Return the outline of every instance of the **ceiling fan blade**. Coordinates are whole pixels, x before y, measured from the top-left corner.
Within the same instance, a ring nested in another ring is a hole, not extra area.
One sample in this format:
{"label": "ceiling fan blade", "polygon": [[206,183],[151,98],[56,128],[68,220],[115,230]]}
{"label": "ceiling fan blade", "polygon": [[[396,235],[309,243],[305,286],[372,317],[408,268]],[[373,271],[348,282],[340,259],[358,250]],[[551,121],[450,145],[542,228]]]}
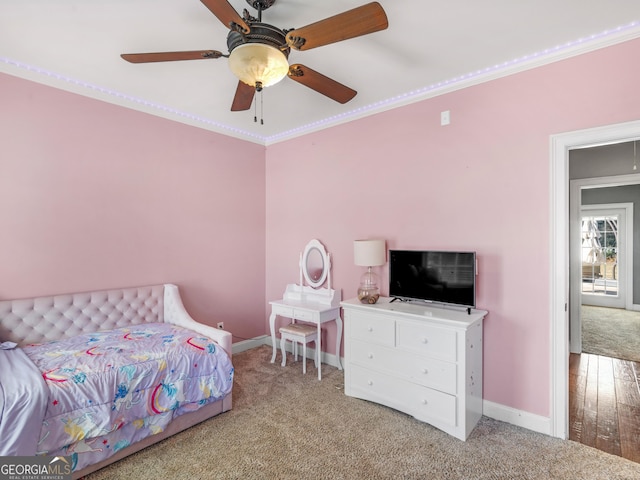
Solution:
{"label": "ceiling fan blade", "polygon": [[242,111],[250,109],[255,93],[255,87],[250,86],[241,81],[238,81],[238,84],[231,108],[231,111]]}
{"label": "ceiling fan blade", "polygon": [[388,28],[388,21],[385,11],[377,1],[367,4],[320,21],[288,32],[286,38],[289,46],[299,50],[306,50],[336,42],[376,32]]}
{"label": "ceiling fan blade", "polygon": [[204,5],[228,28],[232,29],[232,24],[238,24],[245,33],[249,33],[250,29],[243,19],[229,3],[225,0],[201,0]]}
{"label": "ceiling fan blade", "polygon": [[288,75],[291,79],[308,87],[342,104],[346,103],[356,96],[356,91],[301,64],[295,64],[290,66]]}
{"label": "ceiling fan blade", "polygon": [[121,57],[125,60],[132,63],[139,63],[162,62],[169,61],[192,60],[217,58],[224,56],[221,52],[214,50],[201,50],[199,51],[164,52],[150,53],[121,54]]}

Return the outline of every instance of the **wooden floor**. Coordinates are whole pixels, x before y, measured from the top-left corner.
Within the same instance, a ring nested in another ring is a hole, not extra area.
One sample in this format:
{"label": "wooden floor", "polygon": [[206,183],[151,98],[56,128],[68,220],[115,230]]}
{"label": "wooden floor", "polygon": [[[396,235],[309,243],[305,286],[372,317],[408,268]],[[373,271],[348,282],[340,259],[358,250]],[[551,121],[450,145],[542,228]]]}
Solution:
{"label": "wooden floor", "polygon": [[569,374],[569,439],[640,463],[640,363],[584,353],[570,355]]}

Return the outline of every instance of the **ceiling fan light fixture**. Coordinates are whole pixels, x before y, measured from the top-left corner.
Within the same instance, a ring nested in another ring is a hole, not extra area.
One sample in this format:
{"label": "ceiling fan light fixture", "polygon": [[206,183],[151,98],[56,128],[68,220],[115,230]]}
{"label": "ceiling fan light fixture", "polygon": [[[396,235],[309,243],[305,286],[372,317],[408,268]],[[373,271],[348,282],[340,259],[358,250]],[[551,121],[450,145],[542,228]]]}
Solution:
{"label": "ceiling fan light fixture", "polygon": [[229,67],[233,74],[241,81],[248,85],[255,87],[260,85],[264,87],[272,86],[282,80],[287,74],[289,70],[289,64],[286,56],[281,50],[269,45],[258,43],[245,43],[234,48],[230,54],[229,59]]}

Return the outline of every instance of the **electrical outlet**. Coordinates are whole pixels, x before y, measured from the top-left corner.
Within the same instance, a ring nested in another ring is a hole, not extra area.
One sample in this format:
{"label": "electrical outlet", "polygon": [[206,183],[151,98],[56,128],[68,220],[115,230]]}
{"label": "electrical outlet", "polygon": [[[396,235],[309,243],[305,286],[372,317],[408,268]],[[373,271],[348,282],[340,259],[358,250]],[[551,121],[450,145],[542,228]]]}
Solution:
{"label": "electrical outlet", "polygon": [[218,322],[217,324],[217,328],[220,329],[224,330],[224,322]]}

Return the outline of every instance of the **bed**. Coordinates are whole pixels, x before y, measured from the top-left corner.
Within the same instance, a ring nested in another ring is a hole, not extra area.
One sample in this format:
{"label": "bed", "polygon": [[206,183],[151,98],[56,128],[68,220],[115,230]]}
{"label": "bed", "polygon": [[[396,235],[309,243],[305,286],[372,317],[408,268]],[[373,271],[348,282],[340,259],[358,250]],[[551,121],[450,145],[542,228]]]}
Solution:
{"label": "bed", "polygon": [[232,408],[233,365],[231,359],[231,334],[194,321],[185,310],[176,284],[159,285],[15,300],[0,301],[0,455],[30,455],[71,456],[74,478],[79,478],[193,425]]}

